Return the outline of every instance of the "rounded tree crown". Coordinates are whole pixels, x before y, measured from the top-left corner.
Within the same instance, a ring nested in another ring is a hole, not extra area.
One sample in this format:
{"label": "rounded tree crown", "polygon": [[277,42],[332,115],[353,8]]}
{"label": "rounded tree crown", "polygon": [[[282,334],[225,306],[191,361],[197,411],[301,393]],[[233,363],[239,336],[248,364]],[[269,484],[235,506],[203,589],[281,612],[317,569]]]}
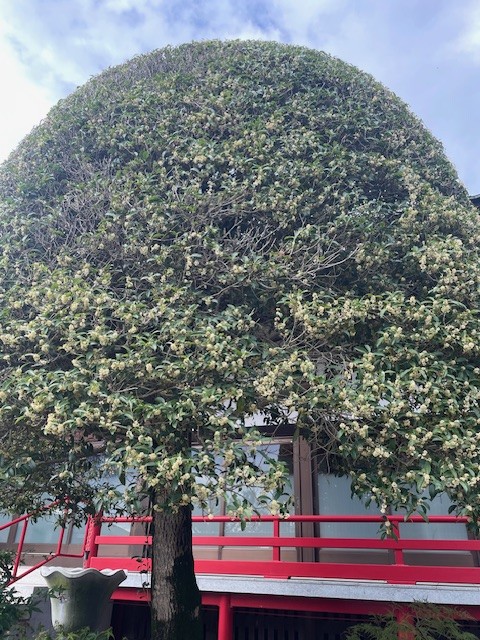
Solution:
{"label": "rounded tree crown", "polygon": [[[292,421],[330,461],[335,472],[351,474],[354,491],[371,495],[385,512],[388,506],[423,508],[424,496],[447,492],[458,512],[480,514],[479,439],[480,276],[478,215],[439,144],[398,98],[365,73],[323,53],[271,42],[202,42],[152,52],[101,73],[58,104],[0,168],[0,472],[4,481],[0,500],[21,509],[46,487],[54,495],[93,499],[96,489],[85,481],[97,472],[91,458],[100,453],[117,468],[138,470],[134,494],[146,489],[171,506],[233,498],[233,512],[244,514],[245,487],[264,487],[271,512],[281,509],[284,468],[278,459],[258,460],[261,437],[252,426],[259,414],[268,429]],[[115,502],[116,491],[104,489],[100,501]],[[52,472],[45,460],[56,460]]]}

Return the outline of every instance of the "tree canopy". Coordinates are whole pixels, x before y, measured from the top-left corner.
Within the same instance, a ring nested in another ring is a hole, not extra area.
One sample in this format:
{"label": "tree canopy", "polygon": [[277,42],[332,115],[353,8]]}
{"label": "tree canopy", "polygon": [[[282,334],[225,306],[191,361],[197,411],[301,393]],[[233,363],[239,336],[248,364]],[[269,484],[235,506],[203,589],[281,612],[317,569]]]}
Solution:
{"label": "tree canopy", "polygon": [[3,164],[0,173],[0,433],[1,503],[20,510],[33,506],[46,491],[55,498],[83,498],[89,509],[121,499],[106,478],[104,487],[93,487],[88,478],[99,473],[93,458],[100,455],[120,476],[129,468],[137,469],[136,485],[121,498],[133,503],[143,490],[157,493],[159,509],[198,503],[208,510],[212,500],[227,497],[232,513],[249,515],[240,490],[246,485],[263,487],[273,514],[281,510],[285,475],[276,461],[259,461],[257,447],[263,436],[251,424],[260,413],[272,428],[289,420],[340,473],[349,473],[356,492],[370,494],[382,508],[424,509],[426,493],[446,492],[458,512],[480,516],[479,305],[479,219],[441,146],[398,98],[365,73],[328,55],[303,48],[263,42],[203,42],[154,51],[100,74],[60,103]]}

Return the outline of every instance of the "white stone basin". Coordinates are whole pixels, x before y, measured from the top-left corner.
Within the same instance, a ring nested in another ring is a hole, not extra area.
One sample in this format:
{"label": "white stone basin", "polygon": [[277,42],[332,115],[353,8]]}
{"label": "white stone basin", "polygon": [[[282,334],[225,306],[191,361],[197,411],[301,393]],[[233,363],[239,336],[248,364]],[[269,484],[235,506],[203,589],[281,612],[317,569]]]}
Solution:
{"label": "white stone basin", "polygon": [[50,599],[52,623],[55,628],[61,627],[66,632],[77,631],[85,626],[94,631],[102,631],[110,627],[112,607],[111,596],[115,590],[127,577],[124,570],[106,570],[54,567],[45,567],[40,571],[49,588],[56,591]]}

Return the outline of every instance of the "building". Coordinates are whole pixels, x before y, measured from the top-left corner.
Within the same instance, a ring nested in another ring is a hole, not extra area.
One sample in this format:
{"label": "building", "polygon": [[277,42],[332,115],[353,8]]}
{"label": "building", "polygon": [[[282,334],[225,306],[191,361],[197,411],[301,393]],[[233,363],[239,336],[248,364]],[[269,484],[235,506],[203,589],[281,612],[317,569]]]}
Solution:
{"label": "building", "polygon": [[[336,476],[315,464],[305,441],[279,437],[270,447],[270,451],[288,463],[296,498],[296,513],[286,520],[271,516],[256,516],[242,532],[239,523],[220,513],[211,520],[194,514],[194,544],[197,578],[203,597],[206,640],[234,640],[301,640],[318,636],[333,640],[348,626],[370,615],[388,612],[394,605],[398,615],[409,615],[408,605],[415,602],[426,602],[459,607],[475,620],[480,620],[480,568],[479,563],[480,541],[471,538],[464,519],[448,515],[448,502],[440,497],[433,502],[429,523],[416,516],[405,522],[402,515],[389,515],[396,537],[381,540],[377,531],[383,517],[373,508],[368,508],[357,498],[351,498],[348,479]],[[25,565],[16,565],[17,588],[25,592],[42,584],[40,565],[67,565],[128,570],[128,579],[115,591],[112,623],[118,639],[125,634],[131,640],[146,640],[148,636],[149,564],[149,517],[136,520],[103,516],[100,522],[90,521],[86,529],[55,530],[49,518],[31,524],[27,517],[4,523],[0,532],[2,546],[19,546]]]}

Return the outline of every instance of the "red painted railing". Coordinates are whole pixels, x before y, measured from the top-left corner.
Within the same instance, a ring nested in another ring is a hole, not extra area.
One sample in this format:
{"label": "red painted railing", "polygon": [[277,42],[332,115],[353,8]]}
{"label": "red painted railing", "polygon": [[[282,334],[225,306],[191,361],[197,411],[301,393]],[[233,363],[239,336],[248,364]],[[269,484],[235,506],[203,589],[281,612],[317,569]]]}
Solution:
{"label": "red painted railing", "polygon": [[[342,523],[346,524],[375,523],[379,526],[385,518],[381,516],[325,515],[321,516],[292,516],[286,519],[270,516],[255,517],[247,523],[244,535],[193,536],[194,548],[211,549],[219,556],[215,559],[195,559],[196,574],[229,574],[283,578],[297,577],[378,580],[395,583],[435,582],[480,584],[480,570],[476,557],[480,549],[480,540],[465,539],[461,540],[401,539],[400,527],[426,522],[419,516],[412,516],[406,522],[402,516],[387,516],[395,537],[384,538],[303,537],[281,534],[288,523],[310,523],[315,527],[322,523]],[[151,518],[102,517],[89,522],[86,539],[87,543],[85,550],[86,566],[97,568],[124,569],[136,572],[148,572],[151,566],[148,549],[153,541],[149,535],[134,535],[116,536],[102,530],[102,525],[118,523],[151,523]],[[250,523],[272,523],[272,536],[247,535]],[[437,524],[465,524],[468,519],[451,516],[430,516],[427,526]],[[239,522],[227,516],[214,516],[213,518],[193,517],[195,523],[226,523]],[[140,545],[144,550],[142,556],[127,557],[129,545]],[[309,548],[311,557],[308,561],[300,561],[287,556],[297,556]],[[330,550],[334,557],[322,562],[322,555]],[[110,555],[111,550],[117,547],[117,557]],[[412,552],[417,552],[416,557],[412,558]],[[428,562],[424,559],[427,551]]]}
{"label": "red painted railing", "polygon": [[[83,558],[83,552],[79,554],[64,553],[63,548],[65,529],[60,526],[55,550],[49,552],[47,556],[33,565],[28,565],[24,571],[20,572],[20,568],[25,551],[25,543],[28,526],[33,517],[32,513],[15,518],[9,522],[0,526],[0,532],[18,525],[21,527],[20,533],[16,547],[13,564],[11,578],[9,585],[13,584],[24,577],[48,563],[57,558]],[[41,511],[49,512],[55,505],[50,504]],[[86,538],[85,536],[84,548],[86,544]],[[38,512],[34,515],[38,517]]]}
{"label": "red painted railing", "polygon": [[[480,570],[477,559],[480,549],[480,540],[464,539],[401,539],[402,529],[413,524],[448,524],[465,526],[467,519],[450,516],[430,516],[428,523],[418,516],[413,516],[406,521],[400,516],[387,516],[394,536],[387,538],[332,537],[291,535],[292,529],[298,532],[309,528],[311,533],[321,533],[321,524],[335,523],[347,526],[369,523],[379,526],[386,518],[380,516],[325,515],[321,516],[292,516],[286,519],[270,516],[255,517],[246,523],[246,531],[241,535],[198,535],[193,538],[194,550],[204,552],[208,548],[217,554],[217,559],[195,559],[196,574],[226,574],[283,578],[330,578],[362,580],[379,580],[392,583],[439,582],[480,584]],[[41,561],[19,573],[30,516],[22,516],[0,527],[0,531],[13,526],[21,526],[18,546],[13,572],[13,583],[56,558],[84,558],[84,566],[96,568],[124,569],[134,572],[149,572],[151,567],[150,552],[152,537],[146,533],[142,535],[108,535],[108,525],[124,523],[150,525],[152,517],[109,517],[100,515],[89,520],[86,528],[82,555],[63,552],[64,529],[60,528],[56,549]],[[219,608],[218,637],[224,640],[233,640],[233,612],[235,608],[264,608],[300,611],[329,611],[353,613],[385,613],[388,603],[333,600],[327,602],[323,599],[305,597],[301,598],[250,594],[223,593],[220,586],[218,592],[202,593],[202,604]],[[149,589],[120,587],[112,596],[121,601],[147,601],[150,597]],[[224,515],[211,518],[193,517],[194,523],[216,523],[221,527],[238,521]],[[248,530],[258,522],[271,524],[271,535],[249,535]],[[412,564],[412,552],[417,552],[416,562],[423,560],[421,554],[429,553],[429,564]],[[128,553],[132,546],[141,547],[141,556]],[[323,553],[334,555],[324,562]],[[300,555],[309,560],[300,562]],[[110,554],[115,548],[116,556]],[[284,531],[293,522],[293,527]]]}

